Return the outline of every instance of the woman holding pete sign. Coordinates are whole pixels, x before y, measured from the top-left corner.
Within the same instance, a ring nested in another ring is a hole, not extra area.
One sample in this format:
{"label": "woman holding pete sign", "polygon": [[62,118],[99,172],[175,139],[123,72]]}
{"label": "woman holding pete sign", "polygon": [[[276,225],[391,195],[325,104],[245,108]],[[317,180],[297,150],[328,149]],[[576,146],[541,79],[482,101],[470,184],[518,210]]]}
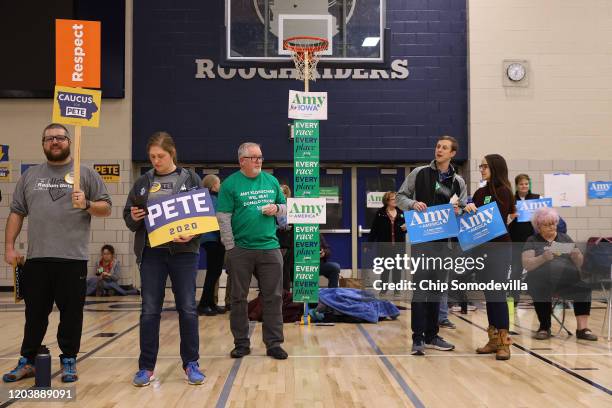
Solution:
{"label": "woman holding pete sign", "polygon": [[[498,207],[502,220],[507,220],[509,214],[515,213],[515,202],[508,176],[508,171],[505,159],[497,154],[485,155],[479,167],[482,178],[486,185],[478,189],[473,196],[473,203],[466,204],[465,211],[472,213],[476,213],[479,207],[495,202]],[[510,359],[509,315],[505,292],[501,290],[494,290],[484,292],[486,302],[487,314],[489,325],[487,329],[489,340],[485,346],[477,349],[477,353],[482,354],[496,353],[496,360],[506,360]],[[480,281],[486,281],[505,282],[511,261],[511,239],[507,233],[491,240],[492,244],[485,244],[477,248],[478,253],[486,253],[487,257],[486,267],[478,273]]]}
{"label": "woman holding pete sign", "polygon": [[192,171],[176,166],[176,148],[172,138],[167,132],[155,132],[147,143],[147,152],[153,168],[138,179],[129,194],[123,213],[126,224],[130,230],[135,232],[134,250],[140,268],[142,303],[142,309],[140,319],[140,345],[139,370],[132,381],[135,386],[148,386],[153,377],[159,346],[159,335],[161,314],[167,277],[170,276],[177,309],[179,315],[180,341],[180,353],[189,384],[202,384],[205,377],[199,369],[199,337],[198,318],[195,301],[196,277],[198,268],[199,250],[199,240],[182,228],[171,241],[158,245],[152,244],[145,225],[145,218],[148,214],[147,205],[150,201],[200,187],[200,178]]}

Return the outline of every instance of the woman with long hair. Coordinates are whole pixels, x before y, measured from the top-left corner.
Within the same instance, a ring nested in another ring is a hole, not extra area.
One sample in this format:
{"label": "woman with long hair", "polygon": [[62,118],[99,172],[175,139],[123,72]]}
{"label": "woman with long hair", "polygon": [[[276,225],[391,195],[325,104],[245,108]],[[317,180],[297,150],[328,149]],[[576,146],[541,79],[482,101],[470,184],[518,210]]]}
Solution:
{"label": "woman with long hair", "polygon": [[[508,177],[508,168],[505,160],[500,154],[489,154],[484,157],[479,167],[482,178],[487,183],[473,194],[473,202],[464,207],[467,212],[473,213],[478,211],[477,207],[495,202],[501,214],[502,220],[506,221],[509,214],[515,213],[515,200]],[[509,317],[505,291],[500,290],[484,291],[489,326],[487,330],[489,339],[486,345],[475,350],[479,354],[496,353],[496,360],[509,360],[511,355],[510,350],[511,340],[509,334]],[[506,282],[511,259],[511,242],[510,235],[506,233],[476,248],[472,256],[486,255],[485,268],[477,272],[477,276],[481,282]]]}

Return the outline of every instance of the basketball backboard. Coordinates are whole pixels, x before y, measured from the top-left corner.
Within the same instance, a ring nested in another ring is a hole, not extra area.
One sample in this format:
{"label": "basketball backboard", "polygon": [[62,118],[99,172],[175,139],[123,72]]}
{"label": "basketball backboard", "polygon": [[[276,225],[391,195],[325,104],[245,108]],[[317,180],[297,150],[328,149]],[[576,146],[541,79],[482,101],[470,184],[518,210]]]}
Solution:
{"label": "basketball backboard", "polygon": [[226,0],[226,34],[225,53],[227,61],[281,62],[290,60],[290,53],[282,48],[282,42],[287,38],[295,36],[310,36],[326,38],[330,44],[328,50],[322,53],[321,61],[341,63],[353,63],[357,62],[372,63],[384,63],[385,0]]}

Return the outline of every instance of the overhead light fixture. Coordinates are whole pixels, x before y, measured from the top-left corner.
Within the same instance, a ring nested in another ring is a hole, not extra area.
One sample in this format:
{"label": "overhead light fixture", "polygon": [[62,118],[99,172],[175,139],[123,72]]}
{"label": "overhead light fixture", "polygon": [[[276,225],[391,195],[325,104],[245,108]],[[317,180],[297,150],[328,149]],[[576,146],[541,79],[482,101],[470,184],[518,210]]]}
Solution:
{"label": "overhead light fixture", "polygon": [[363,42],[362,45],[362,47],[373,47],[377,46],[380,40],[380,37],[366,37]]}

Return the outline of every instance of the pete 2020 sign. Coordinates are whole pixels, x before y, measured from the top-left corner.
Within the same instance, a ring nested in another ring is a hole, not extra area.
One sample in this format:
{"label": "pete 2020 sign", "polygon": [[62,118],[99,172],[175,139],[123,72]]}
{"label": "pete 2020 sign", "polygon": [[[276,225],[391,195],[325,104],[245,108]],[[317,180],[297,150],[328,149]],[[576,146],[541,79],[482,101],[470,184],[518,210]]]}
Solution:
{"label": "pete 2020 sign", "polygon": [[180,236],[194,235],[212,231],[220,230],[208,189],[199,189],[151,200],[147,204],[148,215],[145,216],[145,223],[150,243],[154,247],[171,241]]}

